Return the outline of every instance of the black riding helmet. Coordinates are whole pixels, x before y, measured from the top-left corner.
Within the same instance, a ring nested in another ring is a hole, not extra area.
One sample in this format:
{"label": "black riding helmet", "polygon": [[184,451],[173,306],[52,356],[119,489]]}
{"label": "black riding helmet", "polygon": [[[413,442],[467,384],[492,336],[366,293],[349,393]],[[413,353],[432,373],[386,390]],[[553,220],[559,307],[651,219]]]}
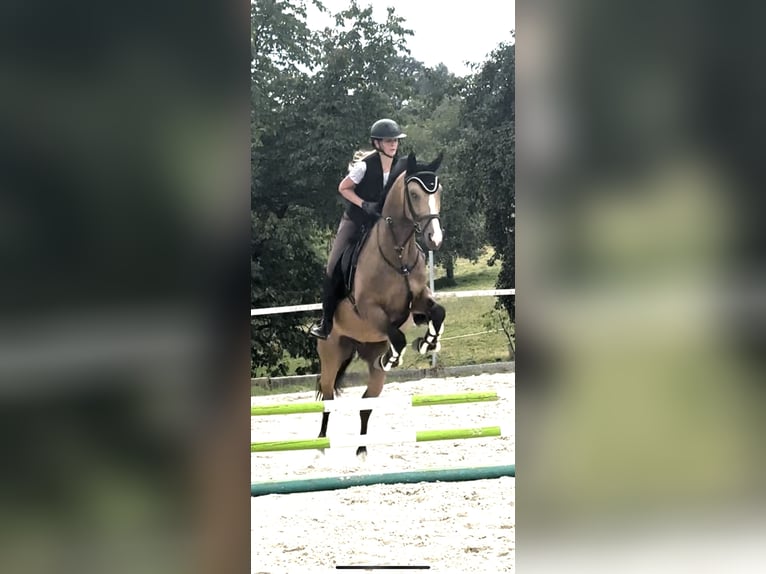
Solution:
{"label": "black riding helmet", "polygon": [[380,119],[371,126],[370,135],[371,139],[375,139],[394,138],[399,139],[407,137],[402,131],[397,123],[390,119]]}

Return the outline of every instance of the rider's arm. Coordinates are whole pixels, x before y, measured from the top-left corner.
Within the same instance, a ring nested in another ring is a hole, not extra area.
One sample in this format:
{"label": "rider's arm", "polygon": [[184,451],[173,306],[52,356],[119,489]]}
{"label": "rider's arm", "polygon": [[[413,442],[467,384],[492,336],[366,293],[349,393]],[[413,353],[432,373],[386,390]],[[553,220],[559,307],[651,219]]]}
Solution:
{"label": "rider's arm", "polygon": [[347,176],[340,182],[338,190],[341,195],[347,200],[356,206],[361,207],[363,200],[355,193],[356,183],[351,178]]}
{"label": "rider's arm", "polygon": [[356,185],[362,180],[366,172],[366,164],[363,162],[358,162],[351,167],[348,174],[340,183],[338,189],[339,193],[347,200],[356,206],[361,207],[363,201],[355,192]]}

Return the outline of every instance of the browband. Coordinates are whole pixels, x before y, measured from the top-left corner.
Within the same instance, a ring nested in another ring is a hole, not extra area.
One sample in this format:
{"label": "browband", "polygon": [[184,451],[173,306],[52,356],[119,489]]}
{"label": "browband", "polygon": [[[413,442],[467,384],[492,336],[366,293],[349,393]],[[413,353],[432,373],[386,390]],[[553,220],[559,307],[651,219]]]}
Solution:
{"label": "browband", "polygon": [[426,171],[421,171],[406,177],[405,183],[409,183],[411,181],[417,181],[420,185],[427,193],[432,194],[436,192],[439,186],[438,176],[434,172]]}

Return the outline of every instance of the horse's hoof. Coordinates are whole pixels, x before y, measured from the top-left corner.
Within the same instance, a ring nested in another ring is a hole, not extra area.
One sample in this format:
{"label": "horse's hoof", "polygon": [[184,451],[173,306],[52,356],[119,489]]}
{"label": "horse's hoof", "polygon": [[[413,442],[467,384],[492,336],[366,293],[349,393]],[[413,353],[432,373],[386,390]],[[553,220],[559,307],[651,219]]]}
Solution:
{"label": "horse's hoof", "polygon": [[394,367],[398,366],[401,362],[401,355],[394,357],[393,356],[385,359],[383,354],[377,362],[380,366],[380,367],[384,372],[388,372]]}
{"label": "horse's hoof", "polygon": [[417,337],[413,342],[412,348],[416,351],[422,355],[427,351],[427,345],[423,337]]}
{"label": "horse's hoof", "polygon": [[357,448],[356,455],[357,457],[366,458],[367,456],[367,451],[366,446],[361,446]]}

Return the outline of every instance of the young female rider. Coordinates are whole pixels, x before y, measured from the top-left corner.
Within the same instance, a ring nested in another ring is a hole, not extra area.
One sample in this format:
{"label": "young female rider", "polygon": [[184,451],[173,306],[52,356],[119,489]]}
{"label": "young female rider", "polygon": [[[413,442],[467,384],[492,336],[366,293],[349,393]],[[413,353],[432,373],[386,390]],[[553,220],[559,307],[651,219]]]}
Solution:
{"label": "young female rider", "polygon": [[338,190],[346,201],[347,205],[340,222],[327,264],[322,296],[323,314],[321,321],[311,327],[310,334],[318,338],[325,339],[329,336],[332,326],[333,316],[341,295],[339,289],[335,268],[345,248],[356,238],[363,227],[370,228],[380,215],[386,184],[397,154],[399,139],[406,137],[396,122],[389,119],[380,119],[373,124],[370,131],[371,144],[374,149],[368,152],[357,152],[351,165],[347,176],[340,182]]}

